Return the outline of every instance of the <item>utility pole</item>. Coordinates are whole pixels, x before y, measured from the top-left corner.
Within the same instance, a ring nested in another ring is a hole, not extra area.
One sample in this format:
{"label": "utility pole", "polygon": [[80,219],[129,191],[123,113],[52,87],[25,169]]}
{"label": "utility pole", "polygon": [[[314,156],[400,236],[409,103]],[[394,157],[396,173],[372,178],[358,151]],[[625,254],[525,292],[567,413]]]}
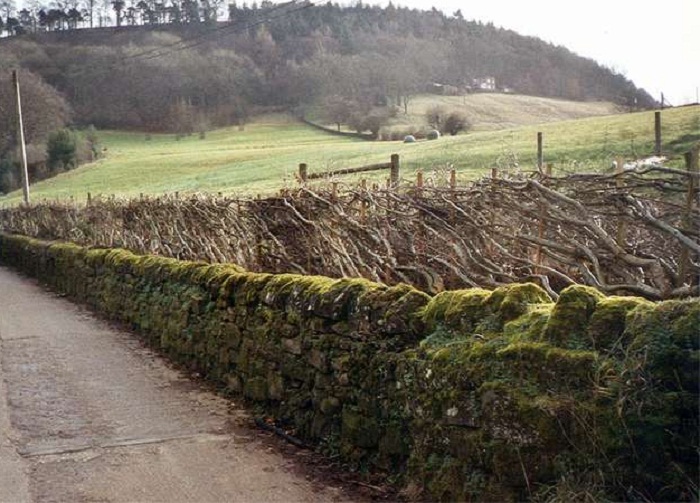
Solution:
{"label": "utility pole", "polygon": [[18,124],[18,133],[20,152],[22,167],[22,180],[24,200],[25,204],[29,204],[29,183],[26,147],[24,133],[22,114],[20,88],[18,75],[16,70],[13,70],[12,74],[13,80],[13,85],[16,95]]}

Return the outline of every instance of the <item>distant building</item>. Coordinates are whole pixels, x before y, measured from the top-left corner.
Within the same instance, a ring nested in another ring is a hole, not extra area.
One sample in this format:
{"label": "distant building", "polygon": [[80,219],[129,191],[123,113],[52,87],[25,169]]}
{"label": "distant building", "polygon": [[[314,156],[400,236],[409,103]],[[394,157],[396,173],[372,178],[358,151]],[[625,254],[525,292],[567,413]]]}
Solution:
{"label": "distant building", "polygon": [[489,76],[488,77],[476,78],[472,80],[472,86],[475,90],[480,91],[495,91],[497,90],[495,77]]}

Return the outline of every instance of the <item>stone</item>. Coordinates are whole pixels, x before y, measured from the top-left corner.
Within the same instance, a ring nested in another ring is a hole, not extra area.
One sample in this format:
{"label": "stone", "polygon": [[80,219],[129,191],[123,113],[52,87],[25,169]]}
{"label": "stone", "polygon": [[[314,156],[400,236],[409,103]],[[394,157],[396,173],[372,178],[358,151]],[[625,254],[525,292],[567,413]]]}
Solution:
{"label": "stone", "polygon": [[288,339],[284,338],[286,339],[282,339],[282,344],[285,350],[290,353],[296,355],[302,355],[302,339],[300,338],[292,339]]}
{"label": "stone", "polygon": [[284,397],[285,388],[284,385],[284,380],[281,374],[274,372],[270,372],[267,379],[268,387],[268,394],[270,399],[275,400],[282,400]]}
{"label": "stone", "polygon": [[327,359],[326,355],[321,351],[317,349],[312,349],[309,355],[308,359],[308,363],[319,371],[326,372],[328,368]]}
{"label": "stone", "polygon": [[268,393],[267,380],[263,378],[258,377],[254,377],[246,381],[244,388],[244,395],[249,398],[255,401],[265,401],[268,397]]}

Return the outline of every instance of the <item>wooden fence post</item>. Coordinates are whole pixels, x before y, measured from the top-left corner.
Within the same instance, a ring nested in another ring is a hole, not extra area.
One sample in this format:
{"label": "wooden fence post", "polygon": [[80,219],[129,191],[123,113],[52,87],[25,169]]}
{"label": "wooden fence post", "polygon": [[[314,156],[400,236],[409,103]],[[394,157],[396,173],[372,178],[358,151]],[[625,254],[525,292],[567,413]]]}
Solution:
{"label": "wooden fence post", "polygon": [[[456,204],[456,170],[451,168],[450,173],[449,185],[450,187],[450,197],[453,204]],[[454,207],[450,207],[450,223],[454,226],[455,216],[455,211]]]}
{"label": "wooden fence post", "polygon": [[332,181],[331,184],[332,189],[331,196],[331,202],[336,203],[338,199],[338,182],[336,181]]}
{"label": "wooden fence post", "polygon": [[92,197],[90,192],[87,192],[87,205],[90,205],[92,201]]}
{"label": "wooden fence post", "polygon": [[[545,233],[545,206],[540,200],[539,204],[538,229],[538,237],[541,241],[544,237]],[[543,274],[541,267],[543,260],[543,247],[541,243],[537,245],[535,255],[535,262],[536,266],[535,270],[536,274]]]}
{"label": "wooden fence post", "polygon": [[[685,158],[686,168],[688,172],[688,190],[686,198],[685,210],[683,216],[682,223],[683,229],[691,229],[693,224],[692,214],[693,210],[693,206],[696,201],[696,197],[695,193],[698,188],[698,175],[700,175],[699,159],[700,155],[700,144],[694,147],[691,151],[685,154]],[[679,262],[678,287],[683,285],[690,269],[690,257],[688,248],[682,247]]]}
{"label": "wooden fence post", "polygon": [[419,198],[422,194],[422,191],[424,183],[423,176],[423,172],[419,170],[416,174],[416,194]]}
{"label": "wooden fence post", "polygon": [[308,178],[308,168],[306,163],[300,163],[298,168],[299,182],[302,186],[305,186]]}
{"label": "wooden fence post", "polygon": [[[489,206],[490,215],[489,220],[491,239],[494,239],[496,223],[496,216],[495,212],[494,203],[496,196],[497,191],[496,188],[496,183],[495,183],[498,178],[498,168],[492,168],[491,173],[491,196],[492,200]],[[492,243],[490,243],[489,250],[489,254],[492,255],[495,251]]]}
{"label": "wooden fence post", "polygon": [[[414,233],[416,241],[415,245],[416,255],[422,257],[425,253],[425,239],[423,225],[423,214],[420,208],[418,208],[418,213],[415,219],[415,228]],[[415,193],[417,201],[422,197],[424,181],[423,178],[423,172],[419,170],[416,175],[416,191]]]}
{"label": "wooden fence post", "polygon": [[367,181],[363,178],[361,181],[362,198],[360,208],[360,220],[363,225],[366,220],[366,206],[367,204],[365,200],[367,188]]}
{"label": "wooden fence post", "polygon": [[391,188],[394,188],[398,186],[399,179],[400,165],[399,154],[391,154],[390,180]]}
{"label": "wooden fence post", "polygon": [[543,169],[543,133],[538,131],[537,136],[537,170],[541,173]]}
{"label": "wooden fence post", "polygon": [[662,151],[661,146],[662,139],[661,134],[661,112],[656,110],[655,115],[655,155],[660,156]]}
{"label": "wooden fence post", "polygon": [[[616,162],[616,166],[615,170],[616,174],[616,186],[619,190],[625,187],[623,175],[624,173],[624,162],[622,157],[617,157]],[[626,225],[623,219],[625,217],[621,217],[621,219],[618,224],[617,235],[617,242],[620,247],[624,248],[626,245]]]}

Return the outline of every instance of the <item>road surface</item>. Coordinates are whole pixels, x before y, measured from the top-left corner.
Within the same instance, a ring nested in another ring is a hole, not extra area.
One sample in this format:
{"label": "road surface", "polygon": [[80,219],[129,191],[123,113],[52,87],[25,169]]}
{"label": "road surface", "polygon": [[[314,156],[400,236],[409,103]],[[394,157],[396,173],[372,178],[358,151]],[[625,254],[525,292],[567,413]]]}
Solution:
{"label": "road surface", "polygon": [[284,454],[247,425],[251,422],[244,412],[233,403],[214,394],[171,367],[130,334],[113,327],[9,269],[0,267],[0,502],[38,501],[45,502],[177,502],[286,502],[348,501],[348,494],[309,475],[292,455]]}

